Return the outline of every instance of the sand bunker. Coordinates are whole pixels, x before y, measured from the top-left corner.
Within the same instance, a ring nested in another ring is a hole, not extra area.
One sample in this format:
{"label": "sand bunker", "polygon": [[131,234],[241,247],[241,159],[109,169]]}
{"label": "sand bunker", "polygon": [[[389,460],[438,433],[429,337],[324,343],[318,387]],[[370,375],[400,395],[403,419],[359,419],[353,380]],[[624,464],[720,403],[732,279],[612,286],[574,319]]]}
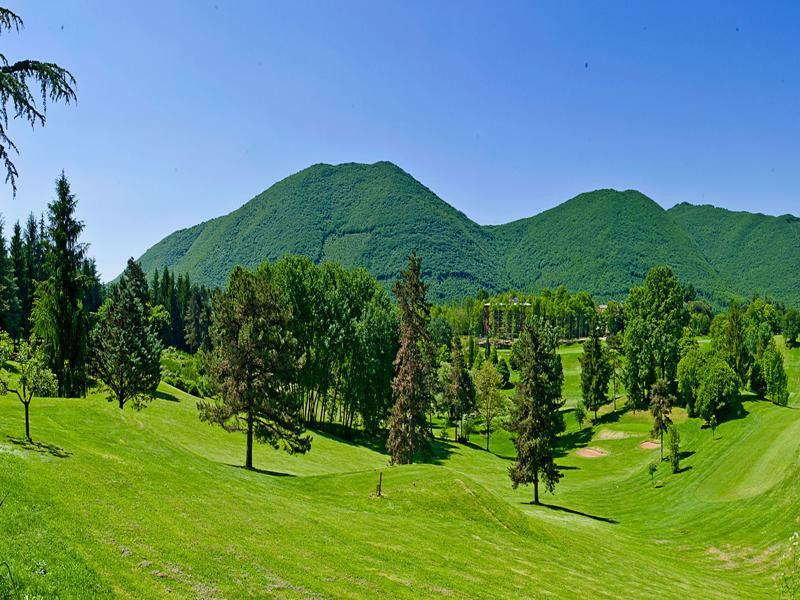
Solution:
{"label": "sand bunker", "polygon": [[660,447],[660,443],[656,441],[649,440],[644,442],[640,443],[640,447],[643,449],[647,449],[648,450],[653,449],[657,449]]}
{"label": "sand bunker", "polygon": [[632,432],[609,430],[603,430],[598,434],[597,439],[602,440],[617,440],[624,439],[632,437],[637,437],[641,434],[639,434]]}
{"label": "sand bunker", "polygon": [[606,456],[608,453],[602,449],[596,448],[586,447],[588,448],[582,448],[576,451],[576,455],[581,457],[588,458],[597,458]]}

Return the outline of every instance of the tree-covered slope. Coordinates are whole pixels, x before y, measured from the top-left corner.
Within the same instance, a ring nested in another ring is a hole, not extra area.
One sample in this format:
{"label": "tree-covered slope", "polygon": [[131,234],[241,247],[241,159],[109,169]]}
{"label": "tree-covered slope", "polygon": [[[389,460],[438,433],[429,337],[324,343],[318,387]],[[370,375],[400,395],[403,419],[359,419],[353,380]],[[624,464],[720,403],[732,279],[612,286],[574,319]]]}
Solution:
{"label": "tree-covered slope", "polygon": [[554,208],[536,216],[493,228],[503,251],[503,265],[513,285],[523,289],[564,286],[572,290],[585,289],[600,298],[624,298],[630,288],[640,283],[650,268],[656,265],[667,264],[673,267],[682,279],[709,293],[720,292],[720,285],[714,272],[687,234],[670,219],[666,211],[651,199],[636,191],[598,190],[582,194]]}
{"label": "tree-covered slope", "polygon": [[668,211],[638,191],[598,190],[580,195],[533,217],[498,226],[480,226],[452,207],[407,173],[390,162],[371,164],[314,165],[277,183],[230,214],[173,233],[147,251],[140,260],[147,273],[165,266],[188,275],[196,282],[221,287],[236,264],[252,267],[266,259],[274,260],[288,253],[302,254],[316,261],[335,260],[349,267],[363,266],[388,287],[397,278],[413,248],[423,257],[423,266],[433,300],[451,299],[486,288],[497,292],[514,287],[526,292],[564,285],[572,291],[587,290],[600,300],[623,299],[632,285],[639,284],[650,267],[663,263],[673,267],[681,278],[718,304],[732,296],[765,293],[785,302],[800,304],[800,292],[796,284],[800,270],[800,222],[794,217],[769,217],[680,204]]}
{"label": "tree-covered slope", "polygon": [[316,261],[335,260],[349,267],[363,266],[381,281],[388,283],[394,280],[406,262],[408,254],[414,249],[424,258],[424,270],[436,298],[458,296],[482,287],[501,288],[507,284],[493,264],[496,254],[492,235],[470,220],[398,167],[388,162],[372,164],[314,165],[277,183],[232,213],[191,228],[173,233],[143,254],[141,263],[146,272],[165,266],[190,275],[193,280],[216,286],[223,286],[232,268],[238,264],[252,267],[266,259],[274,260],[286,254],[302,254]]}
{"label": "tree-covered slope", "polygon": [[705,258],[718,273],[726,289],[746,297],[756,294],[765,294],[787,302],[800,303],[800,218],[790,215],[776,217],[746,212],[735,212],[707,205],[698,206],[682,203],[669,210],[670,217],[693,239]]}

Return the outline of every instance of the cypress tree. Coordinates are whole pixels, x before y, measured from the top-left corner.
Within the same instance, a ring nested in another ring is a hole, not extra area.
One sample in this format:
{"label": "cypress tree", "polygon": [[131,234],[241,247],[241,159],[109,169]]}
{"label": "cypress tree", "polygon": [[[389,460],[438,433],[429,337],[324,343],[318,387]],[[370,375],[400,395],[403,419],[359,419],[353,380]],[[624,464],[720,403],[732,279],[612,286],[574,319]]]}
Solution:
{"label": "cypress tree", "polygon": [[603,347],[598,327],[591,325],[590,330],[590,338],[583,343],[583,353],[580,360],[581,366],[581,375],[582,395],[585,407],[593,411],[595,420],[597,419],[597,410],[608,401],[607,392],[612,369],[607,350]]}

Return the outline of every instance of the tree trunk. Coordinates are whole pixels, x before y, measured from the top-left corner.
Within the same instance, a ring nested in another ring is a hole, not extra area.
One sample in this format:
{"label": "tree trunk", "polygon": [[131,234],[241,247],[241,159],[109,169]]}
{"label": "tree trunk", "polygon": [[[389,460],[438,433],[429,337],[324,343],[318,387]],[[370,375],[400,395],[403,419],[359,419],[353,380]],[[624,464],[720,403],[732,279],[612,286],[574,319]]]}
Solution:
{"label": "tree trunk", "polygon": [[123,410],[124,408],[125,401],[126,401],[124,397],[118,396],[118,403],[120,410]]}
{"label": "tree trunk", "polygon": [[539,499],[538,482],[539,484],[538,478],[538,474],[534,476],[534,504],[538,505],[540,504]]}
{"label": "tree trunk", "polygon": [[663,428],[660,432],[660,459],[663,463]]}
{"label": "tree trunk", "polygon": [[29,403],[24,403],[25,421],[25,434],[26,438],[29,442],[33,440],[31,440],[29,424]]}
{"label": "tree trunk", "polygon": [[246,460],[245,466],[248,470],[253,468],[252,452],[253,448],[253,418],[252,413],[248,413],[247,422],[247,437]]}

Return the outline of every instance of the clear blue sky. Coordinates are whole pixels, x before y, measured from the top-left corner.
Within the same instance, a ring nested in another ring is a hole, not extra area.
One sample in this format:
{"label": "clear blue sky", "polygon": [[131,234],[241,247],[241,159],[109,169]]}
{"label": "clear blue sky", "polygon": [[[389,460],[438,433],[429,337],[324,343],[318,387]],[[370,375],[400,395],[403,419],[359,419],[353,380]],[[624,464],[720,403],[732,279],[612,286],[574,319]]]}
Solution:
{"label": "clear blue sky", "polygon": [[8,225],[44,208],[53,195],[53,181],[63,167],[80,201],[78,214],[86,223],[85,236],[105,278],[113,278],[125,263],[170,232],[231,211],[274,182],[313,163],[392,160],[479,223],[499,223],[535,214],[584,191],[604,187],[639,189],[666,207],[684,201],[776,214],[800,213],[800,8],[797,2],[534,2],[377,1],[351,2],[227,2],[223,0],[183,2],[8,2],[27,25],[21,33],[1,36],[0,49],[9,58],[52,59],[72,70],[78,80],[78,105],[50,109],[47,127],[33,131],[17,120],[10,129],[19,147],[19,194],[12,200],[9,187],[0,188],[0,209]]}

